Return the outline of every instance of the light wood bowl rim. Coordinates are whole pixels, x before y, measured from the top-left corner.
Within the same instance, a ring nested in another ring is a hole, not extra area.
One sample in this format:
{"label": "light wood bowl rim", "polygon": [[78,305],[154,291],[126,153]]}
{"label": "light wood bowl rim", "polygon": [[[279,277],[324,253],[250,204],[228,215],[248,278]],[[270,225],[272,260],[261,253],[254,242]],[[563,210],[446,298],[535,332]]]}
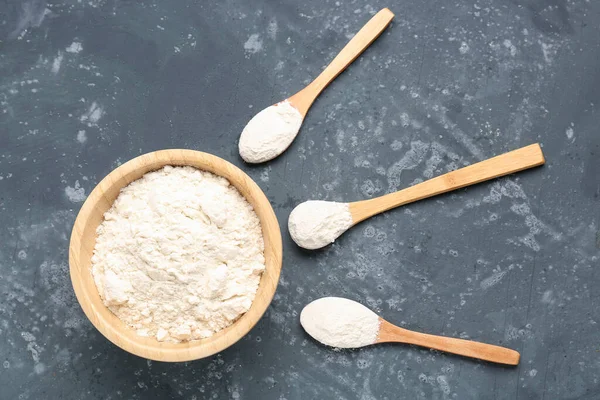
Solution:
{"label": "light wood bowl rim", "polygon": [[[157,361],[177,362],[194,360],[210,356],[227,348],[239,340],[250,331],[266,311],[275,293],[279,279],[282,263],[282,241],[278,221],[268,199],[258,185],[240,169],[226,160],[208,153],[193,150],[177,149],[169,149],[143,154],[121,165],[102,179],[86,199],[75,221],[71,235],[69,250],[70,277],[78,301],[87,317],[100,333],[117,346],[135,355]],[[96,228],[102,220],[104,212],[111,206],[121,188],[149,172],[167,165],[181,166],[187,165],[225,177],[252,205],[260,220],[265,244],[266,269],[261,278],[256,296],[250,310],[229,327],[206,339],[181,343],[158,342],[155,338],[147,338],[139,336],[114,315],[101,301],[91,274],[91,257],[96,238]]]}

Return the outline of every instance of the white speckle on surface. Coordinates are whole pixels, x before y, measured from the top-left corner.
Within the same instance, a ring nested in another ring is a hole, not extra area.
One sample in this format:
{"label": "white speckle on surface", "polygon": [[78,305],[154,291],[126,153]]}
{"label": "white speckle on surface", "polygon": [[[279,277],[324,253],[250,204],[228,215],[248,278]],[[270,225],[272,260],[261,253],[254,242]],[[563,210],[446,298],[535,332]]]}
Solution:
{"label": "white speckle on surface", "polygon": [[531,377],[535,377],[537,375],[538,371],[535,369],[533,369],[529,371],[528,374]]}
{"label": "white speckle on surface", "polygon": [[17,255],[20,260],[25,260],[27,258],[27,254],[24,250],[20,250]]}
{"label": "white speckle on surface", "polygon": [[62,59],[63,61],[64,56],[62,52],[59,52],[57,56],[54,59],[52,64],[51,71],[52,73],[57,74],[59,71],[61,67]]}
{"label": "white speckle on surface", "polygon": [[552,304],[554,303],[552,290],[548,290],[544,292],[542,296],[541,302],[545,304]]}
{"label": "white speckle on surface", "polygon": [[97,124],[97,123],[104,114],[104,110],[98,103],[94,101],[89,108],[87,112],[83,114],[80,118],[80,122],[87,122],[88,126],[93,126]]}
{"label": "white speckle on surface", "polygon": [[470,48],[466,42],[462,42],[460,48],[459,47],[459,52],[462,54],[466,54],[469,50]]}
{"label": "white speckle on surface", "polygon": [[261,181],[266,182],[270,181],[269,180],[269,174],[271,170],[271,168],[272,167],[268,166],[261,172],[260,177]]}
{"label": "white speckle on surface", "polygon": [[573,123],[571,123],[571,127],[570,125],[566,130],[565,133],[568,139],[571,140],[573,139],[574,135]]}
{"label": "white speckle on surface", "polygon": [[504,271],[498,271],[494,272],[491,276],[482,280],[480,284],[481,289],[486,290],[494,286],[500,282],[507,273],[508,271],[506,270]]}
{"label": "white speckle on surface", "polygon": [[43,374],[45,372],[46,368],[44,364],[40,362],[34,365],[34,372],[39,375]]}
{"label": "white speckle on surface", "polygon": [[272,39],[275,39],[278,31],[278,24],[275,18],[273,18],[269,23],[267,29],[268,36]]}
{"label": "white speckle on surface", "polygon": [[517,51],[516,47],[514,46],[510,40],[506,39],[503,42],[504,47],[508,49],[511,55],[512,56],[514,57],[516,55]]}
{"label": "white speckle on surface", "polygon": [[547,64],[550,64],[552,61],[552,57],[555,52],[553,49],[553,45],[544,43],[540,41],[539,43],[541,46],[544,59]]}
{"label": "white speckle on surface", "polygon": [[403,143],[402,142],[398,140],[394,140],[391,144],[390,147],[392,150],[397,151],[402,149],[403,145]]}
{"label": "white speckle on surface", "polygon": [[36,337],[32,333],[23,331],[25,332],[21,332],[21,336],[27,343],[26,348],[31,354],[34,364],[34,372],[37,374],[42,374],[45,370],[45,365],[40,362],[40,353],[44,350],[36,341]]}
{"label": "white speckle on surface", "polygon": [[410,124],[410,118],[407,113],[402,113],[400,116],[400,122],[403,127],[408,127]]}
{"label": "white speckle on surface", "polygon": [[73,187],[69,186],[68,185],[65,189],[65,193],[67,197],[70,201],[74,203],[78,203],[84,201],[86,197],[85,190],[80,185],[79,181],[77,179]]}
{"label": "white speckle on surface", "polygon": [[77,141],[82,144],[86,142],[87,140],[86,131],[84,130],[79,130],[77,134]]}
{"label": "white speckle on surface", "polygon": [[252,34],[244,44],[244,48],[246,52],[250,54],[254,54],[262,50],[263,43],[261,39],[259,34],[255,33],[256,34]]}
{"label": "white speckle on surface", "polygon": [[69,53],[74,53],[76,54],[83,50],[82,44],[79,42],[74,42],[66,48],[65,51]]}
{"label": "white speckle on surface", "polygon": [[422,162],[429,148],[428,144],[418,140],[411,142],[409,149],[400,160],[393,164],[388,170],[387,175],[389,187],[390,190],[398,190],[402,183],[401,179],[403,170],[412,170]]}
{"label": "white speckle on surface", "polygon": [[451,391],[450,388],[447,377],[443,375],[441,375],[436,378],[436,380],[441,390],[445,395],[449,395]]}

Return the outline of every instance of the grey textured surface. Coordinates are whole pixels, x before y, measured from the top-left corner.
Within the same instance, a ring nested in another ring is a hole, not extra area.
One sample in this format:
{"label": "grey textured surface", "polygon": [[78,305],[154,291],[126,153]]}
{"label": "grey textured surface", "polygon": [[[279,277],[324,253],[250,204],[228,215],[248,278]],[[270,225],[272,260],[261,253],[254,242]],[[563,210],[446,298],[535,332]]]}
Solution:
{"label": "grey textured surface", "polygon": [[[599,312],[600,194],[599,74],[600,4],[596,1],[531,0],[375,1],[298,1],[146,2],[103,0],[55,2],[0,0],[0,398],[5,399],[192,399],[215,398],[252,399],[600,399]],[[268,312],[245,339],[213,358],[178,365],[150,362],[125,353],[105,340],[86,319],[74,298],[68,274],[67,251],[70,229],[83,198],[113,167],[144,152],[174,147],[204,150],[234,162],[255,178],[271,200],[281,224],[284,241],[284,266],[278,291]],[[392,211],[359,225],[323,251],[305,252],[296,247],[287,234],[286,219],[293,206],[306,199],[356,200],[386,193],[441,173],[537,141],[543,143],[547,166]],[[504,345],[522,352],[521,364],[513,369],[399,344],[337,352],[317,344],[302,331],[297,318],[303,305],[322,295],[346,296],[370,306],[386,318],[412,329]],[[254,113],[298,90],[311,80],[370,16],[385,5],[398,15],[386,33],[325,91],[313,107],[297,140],[281,158],[258,167],[245,166],[236,152],[239,132]]]}

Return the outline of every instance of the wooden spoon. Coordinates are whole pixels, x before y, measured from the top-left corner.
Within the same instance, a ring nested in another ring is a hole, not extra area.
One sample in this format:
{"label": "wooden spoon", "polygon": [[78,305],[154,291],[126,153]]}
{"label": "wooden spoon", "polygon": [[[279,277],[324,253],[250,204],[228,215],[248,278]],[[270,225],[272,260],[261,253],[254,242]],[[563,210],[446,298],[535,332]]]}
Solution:
{"label": "wooden spoon", "polygon": [[303,89],[289,98],[288,101],[305,117],[312,104],[319,94],[365,50],[377,39],[390,23],[395,16],[388,8],[384,8],[374,15],[348,43],[318,77]]}
{"label": "wooden spoon", "polygon": [[337,297],[324,297],[313,301],[304,307],[300,316],[300,322],[306,332],[318,341],[326,345],[339,348],[356,348],[381,343],[394,342],[411,344],[503,364],[515,365],[519,363],[520,356],[518,352],[507,348],[466,340],[438,336],[416,332],[401,328],[390,323],[380,317],[374,312],[365,306],[353,300]]}
{"label": "wooden spoon", "polygon": [[396,326],[381,318],[378,337],[375,343],[384,343],[391,342],[411,344],[469,357],[475,358],[497,363],[512,365],[518,365],[520,358],[520,354],[514,350],[498,346],[466,340],[433,335],[412,331]]}
{"label": "wooden spoon", "polygon": [[256,114],[248,123],[242,132],[239,143],[239,151],[242,158],[248,163],[259,163],[271,160],[284,152],[294,140],[298,133],[304,118],[317,96],[381,34],[393,19],[394,15],[389,9],[384,8],[371,18],[340,52],[318,77],[303,89],[287,99],[269,107]]}
{"label": "wooden spoon", "polygon": [[301,247],[308,249],[318,249],[331,243],[348,229],[364,220],[382,212],[423,199],[485,181],[545,164],[545,160],[539,144],[533,144],[451,172],[439,176],[399,191],[368,200],[346,203],[340,203],[321,201],[309,201],[302,203],[295,208],[290,215],[288,223],[290,233],[294,241]]}

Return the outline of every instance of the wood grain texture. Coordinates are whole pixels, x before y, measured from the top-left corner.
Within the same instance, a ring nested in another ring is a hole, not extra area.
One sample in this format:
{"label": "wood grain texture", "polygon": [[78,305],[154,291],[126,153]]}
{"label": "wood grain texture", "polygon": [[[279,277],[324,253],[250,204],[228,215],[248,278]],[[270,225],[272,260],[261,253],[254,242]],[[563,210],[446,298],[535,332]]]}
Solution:
{"label": "wood grain texture", "polygon": [[323,90],[361,54],[377,39],[390,23],[395,16],[389,9],[385,8],[374,15],[348,43],[316,79],[299,92],[289,98],[288,101],[305,117],[313,102]]}
{"label": "wood grain texture", "polygon": [[[273,297],[278,283],[282,262],[282,242],[278,222],[269,201],[255,182],[236,166],[218,157],[198,151],[174,149],[148,153],[133,159],[114,170],[99,183],[87,198],[78,215],[72,231],[69,252],[70,275],[74,290],[81,307],[94,326],[109,340],[126,351],[148,359],[173,362],[194,360],[212,355],[232,345],[250,331],[267,309]],[[103,219],[103,214],[109,209],[123,187],[138,179],[148,172],[159,169],[166,165],[182,166],[186,165],[210,172],[228,179],[240,192],[254,208],[260,220],[265,246],[266,269],[263,273],[255,299],[249,311],[233,324],[227,328],[206,339],[181,343],[167,343],[139,336],[114,315],[101,301],[91,273],[91,259],[96,239],[96,229]]]}
{"label": "wood grain texture", "polygon": [[382,212],[423,199],[510,174],[544,164],[545,160],[540,145],[536,143],[489,159],[439,176],[402,190],[372,199],[350,203],[350,210],[355,224]]}
{"label": "wood grain texture", "polygon": [[394,325],[380,318],[380,328],[377,343],[393,342],[411,344],[469,357],[480,359],[492,362],[510,365],[518,365],[520,358],[520,354],[514,350],[498,346],[466,340],[433,335],[416,332],[404,329]]}

